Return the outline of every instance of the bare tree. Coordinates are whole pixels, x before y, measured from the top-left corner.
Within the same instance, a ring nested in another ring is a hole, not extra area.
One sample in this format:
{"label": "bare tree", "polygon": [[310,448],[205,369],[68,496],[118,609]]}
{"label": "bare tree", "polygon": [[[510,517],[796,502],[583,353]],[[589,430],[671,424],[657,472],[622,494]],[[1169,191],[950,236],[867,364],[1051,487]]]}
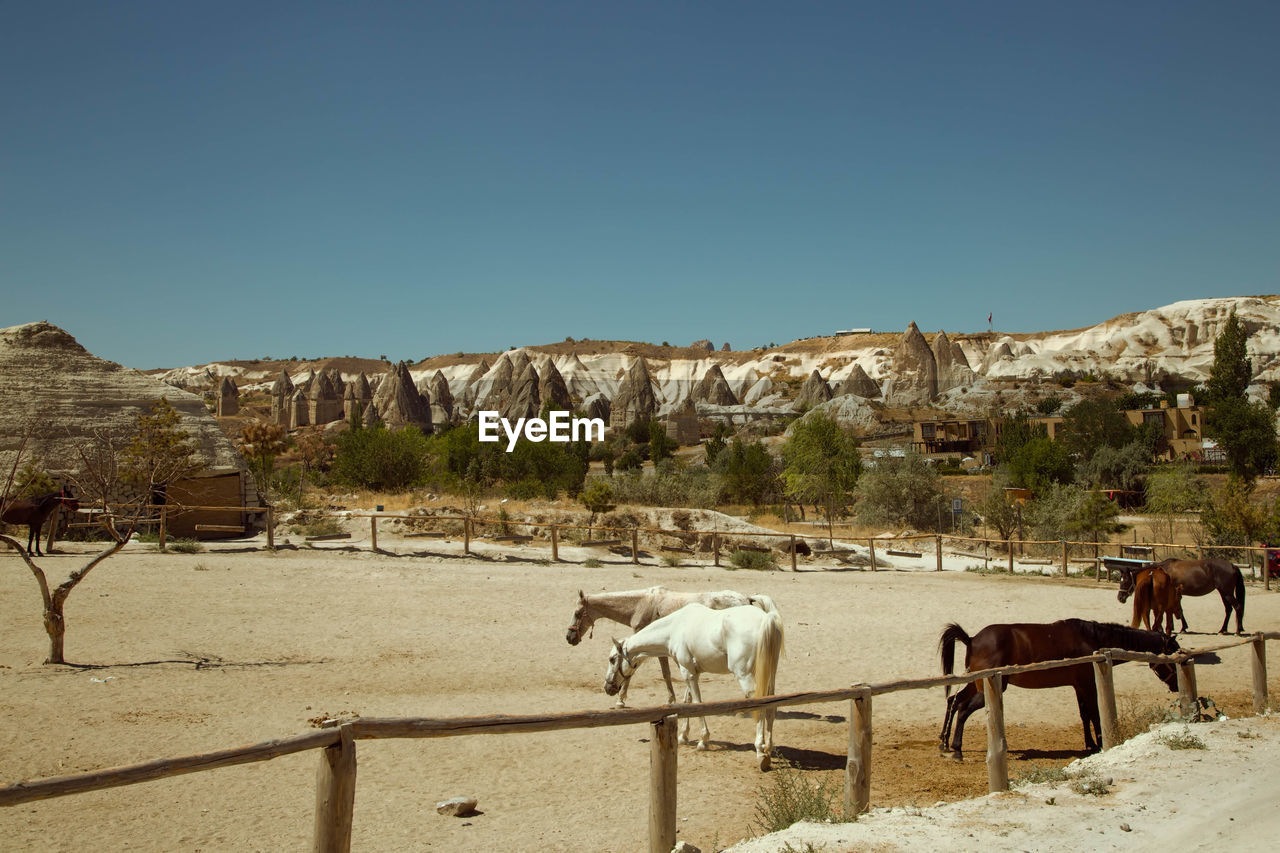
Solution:
{"label": "bare tree", "polygon": [[[96,431],[76,447],[80,467],[73,479],[83,497],[101,504],[100,519],[111,543],[57,586],[52,586],[43,568],[37,564],[19,542],[6,535],[0,535],[0,541],[17,551],[33,574],[41,592],[44,626],[50,640],[50,653],[45,663],[65,664],[65,604],[72,591],[94,568],[123,548],[142,521],[149,516],[152,496],[191,471],[198,465],[189,436],[179,428],[180,415],[162,398],[154,404],[150,412],[139,416],[132,434],[125,435],[107,430]],[[5,490],[6,502],[16,471],[29,444],[24,437],[9,473]]]}

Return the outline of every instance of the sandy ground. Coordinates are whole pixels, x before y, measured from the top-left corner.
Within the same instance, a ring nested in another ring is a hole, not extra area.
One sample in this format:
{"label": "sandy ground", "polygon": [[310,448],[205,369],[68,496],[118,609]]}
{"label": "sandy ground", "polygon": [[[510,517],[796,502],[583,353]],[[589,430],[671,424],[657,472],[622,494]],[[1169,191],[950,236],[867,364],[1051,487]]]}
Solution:
{"label": "sandy ground", "polygon": [[[779,690],[813,690],[938,673],[937,636],[946,622],[957,621],[972,633],[989,622],[1087,618],[1128,621],[1112,586],[1058,578],[986,576],[960,572],[854,571],[746,572],[700,565],[668,568],[652,555],[635,567],[627,558],[563,547],[564,564],[546,564],[546,547],[476,546],[480,556],[462,557],[460,544],[381,535],[376,555],[361,540],[267,553],[238,542],[183,556],[136,543],[94,571],[69,599],[67,657],[85,668],[42,666],[47,651],[35,582],[17,557],[0,554],[0,783],[12,782],[229,747],[308,731],[312,718],[339,716],[437,716],[606,709],[613,703],[601,690],[611,624],[576,648],[563,641],[578,590],[603,591],[662,585],[691,590],[730,588],[772,595],[786,620],[788,650],[780,669]],[[646,850],[649,746],[644,725],[553,733],[360,742],[354,838],[355,850]],[[36,850],[284,850],[310,847],[317,752],[0,810],[0,847]],[[942,690],[897,693],[876,700],[872,804],[915,810],[986,793],[984,714],[968,723],[965,763],[944,761],[935,746],[943,708]],[[681,748],[679,771],[680,837],[707,851],[752,837],[759,790],[771,778],[752,767],[750,718],[713,718],[711,751]],[[1061,765],[1081,756],[1082,736],[1071,692],[1012,690],[1005,699],[1012,774],[1033,762]],[[847,702],[785,710],[776,724],[777,763],[820,779],[842,778],[848,736]],[[1199,689],[1233,718],[1249,709],[1247,650],[1223,652],[1221,664],[1198,667]],[[1122,706],[1168,705],[1172,697],[1146,668],[1132,663],[1116,670]],[[1251,584],[1245,625],[1250,631],[1280,627],[1280,597]],[[654,705],[666,698],[656,665],[648,664],[635,679],[630,704]],[[68,543],[41,564],[62,577],[82,564],[90,546]],[[1193,629],[1220,625],[1222,606],[1216,597],[1186,601]],[[436,815],[435,802],[457,795],[476,795],[481,813],[465,819]],[[1176,759],[1185,784],[1197,781],[1223,749]],[[1258,753],[1247,749],[1234,769],[1269,790]],[[737,686],[726,676],[706,676],[704,698],[735,698]],[[1221,828],[1205,819],[1179,830],[1211,840]],[[961,825],[927,848],[960,844],[971,830]],[[1141,784],[1157,789],[1176,780],[1142,775]],[[1217,636],[1191,635],[1183,645],[1215,643]],[[1280,695],[1280,667],[1272,666],[1271,695]],[[594,569],[580,565],[590,555],[605,561]],[[896,829],[874,843],[892,844]]]}

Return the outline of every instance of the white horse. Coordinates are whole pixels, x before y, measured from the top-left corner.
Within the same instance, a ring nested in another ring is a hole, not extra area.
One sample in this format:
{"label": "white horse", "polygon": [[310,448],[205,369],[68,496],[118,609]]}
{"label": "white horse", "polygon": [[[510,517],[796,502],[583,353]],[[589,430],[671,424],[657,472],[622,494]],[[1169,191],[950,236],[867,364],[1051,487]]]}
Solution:
{"label": "white horse", "polygon": [[[592,630],[596,619],[605,618],[628,626],[637,631],[658,619],[676,611],[690,603],[698,603],[715,610],[738,606],[754,605],[765,608],[761,600],[768,601],[766,596],[748,596],[728,589],[714,592],[676,592],[657,585],[650,588],[587,595],[580,589],[578,605],[566,634],[566,640],[571,645],[576,645]],[[667,657],[659,657],[659,662],[668,693],[668,701],[674,703],[676,699]],[[624,708],[630,679],[624,679],[616,706]]]}
{"label": "white horse", "polygon": [[[623,641],[614,640],[604,687],[606,694],[615,695],[634,672],[640,659],[651,656],[669,656],[675,659],[686,682],[685,702],[702,702],[697,678],[704,672],[734,674],[747,697],[774,695],[777,666],[784,644],[784,632],[780,615],[767,596],[758,596],[763,606],[739,606],[717,611],[694,602],[655,621]],[[753,713],[756,723],[755,750],[760,770],[769,770],[774,710]],[[710,735],[705,718],[701,718],[703,731],[696,747],[705,751]],[[690,721],[687,716],[682,722],[679,740],[688,744]]]}

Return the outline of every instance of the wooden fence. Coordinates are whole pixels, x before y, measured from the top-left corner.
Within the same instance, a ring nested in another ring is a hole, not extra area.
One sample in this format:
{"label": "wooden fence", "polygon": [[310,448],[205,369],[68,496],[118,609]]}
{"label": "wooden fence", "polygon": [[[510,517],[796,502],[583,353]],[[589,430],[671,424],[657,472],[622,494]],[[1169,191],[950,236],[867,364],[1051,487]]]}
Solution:
{"label": "wooden fence", "polygon": [[[716,567],[721,565],[722,550],[773,550],[754,543],[773,540],[789,559],[792,572],[798,570],[797,543],[804,540],[820,540],[823,536],[765,531],[689,530],[639,526],[622,527],[562,522],[534,522],[460,515],[424,516],[389,512],[351,513],[307,510],[309,518],[368,519],[370,548],[378,551],[378,523],[380,519],[426,524],[460,525],[464,553],[470,555],[481,528],[499,528],[504,532],[490,536],[488,541],[531,545],[536,540],[532,534],[511,534],[511,529],[545,530],[552,561],[560,562],[560,546],[570,530],[586,533],[576,544],[587,547],[629,546],[631,563],[640,563],[639,534],[664,537],[679,543],[659,546],[662,551],[677,554],[695,554],[689,543],[710,540],[708,550]],[[926,550],[909,550],[924,542],[932,544],[936,571],[941,571],[945,545],[949,545],[953,554],[982,561],[984,570],[988,570],[997,562],[1012,573],[1016,562],[1025,565],[1055,566],[1063,577],[1070,575],[1070,564],[1093,565],[1095,579],[1102,582],[1102,548],[1138,551],[1153,559],[1192,554],[1205,555],[1205,549],[1182,544],[1154,542],[1134,543],[977,538],[934,533],[891,537],[840,537],[843,542],[866,543],[870,571],[878,571],[877,545],[885,555],[925,558]],[[157,526],[160,549],[166,548],[166,523],[171,514],[192,511],[235,511],[252,515],[265,514],[267,549],[275,548],[276,509],[269,507],[214,507],[173,505],[159,508],[146,522]],[[1265,546],[1213,546],[1215,550],[1240,552],[1246,558],[1243,568],[1254,569],[1253,555],[1258,553],[1264,587],[1271,589]],[[813,551],[818,556],[841,556],[854,552],[849,547]],[[308,536],[308,542],[352,538],[350,533]],[[414,531],[405,535],[445,538],[448,534],[437,531]],[[1028,549],[1044,554],[1052,553],[1053,557],[1025,557]],[[48,546],[53,544],[52,526]]]}
{"label": "wooden fence", "polygon": [[1098,690],[1103,750],[1120,742],[1112,668],[1115,661],[1127,660],[1176,664],[1182,715],[1190,718],[1198,709],[1194,665],[1195,656],[1250,644],[1253,706],[1258,715],[1268,708],[1265,641],[1280,639],[1280,632],[1258,632],[1247,638],[1167,656],[1108,649],[1083,657],[977,671],[952,676],[858,685],[833,691],[786,694],[763,698],[642,708],[538,715],[447,718],[365,718],[292,737],[202,754],[19,783],[0,789],[0,807],[264,760],[313,749],[322,750],[317,777],[313,848],[318,853],[350,851],[356,779],[356,739],[415,738],[555,731],[646,723],[650,726],[649,850],[653,853],[668,853],[676,842],[677,746],[676,727],[678,718],[850,700],[850,726],[845,778],[844,810],[849,817],[869,809],[872,772],[872,698],[877,695],[982,681],[987,710],[987,773],[990,792],[1009,790],[1009,783],[1003,707],[1003,679],[1019,673],[1092,663]]}

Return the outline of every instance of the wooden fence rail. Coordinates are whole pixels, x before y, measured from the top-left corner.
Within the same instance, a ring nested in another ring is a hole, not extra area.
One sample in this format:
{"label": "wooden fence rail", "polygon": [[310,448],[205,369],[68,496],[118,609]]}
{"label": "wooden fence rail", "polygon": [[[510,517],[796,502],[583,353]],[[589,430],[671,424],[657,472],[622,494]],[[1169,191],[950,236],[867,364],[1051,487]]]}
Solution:
{"label": "wooden fence rail", "polygon": [[641,708],[534,715],[445,718],[359,718],[336,727],[271,741],[195,755],[13,784],[0,790],[0,807],[264,760],[312,749],[322,750],[317,780],[313,849],[319,853],[344,853],[350,849],[356,776],[356,739],[422,738],[552,731],[646,723],[651,727],[649,849],[655,853],[667,853],[676,841],[676,720],[681,717],[730,714],[759,709],[847,700],[851,702],[844,802],[847,817],[869,808],[872,771],[872,698],[877,695],[982,681],[987,705],[988,751],[986,759],[990,791],[1009,789],[1001,681],[1019,673],[1092,663],[1098,687],[1104,750],[1117,744],[1116,704],[1111,670],[1115,660],[1171,663],[1178,667],[1183,714],[1196,712],[1194,659],[1200,655],[1250,644],[1255,713],[1267,710],[1265,641],[1280,639],[1280,632],[1260,632],[1246,638],[1166,656],[1110,649],[1082,657],[976,671],[956,675],[859,685],[830,691],[791,693],[759,698]]}
{"label": "wooden fence rail", "polygon": [[[750,550],[757,548],[748,542],[754,539],[787,540],[780,549],[789,553],[792,571],[797,571],[797,534],[790,532],[758,531],[739,532],[671,529],[643,526],[623,527],[562,522],[528,522],[508,519],[449,515],[423,516],[404,513],[307,511],[315,516],[348,519],[370,519],[371,548],[377,551],[378,519],[394,519],[417,522],[460,522],[463,528],[464,552],[469,555],[476,526],[501,526],[505,534],[510,527],[548,528],[553,561],[559,561],[560,538],[563,531],[584,530],[589,538],[582,545],[624,544],[625,538],[591,541],[592,536],[609,532],[626,534],[630,541],[632,563],[639,563],[638,535],[642,533],[679,538],[710,536],[715,565],[720,565],[720,547]],[[1070,563],[1093,563],[1096,577],[1100,583],[1104,573],[1097,570],[1101,561],[1101,548],[1143,548],[1155,557],[1155,548],[1165,549],[1167,555],[1184,554],[1198,549],[1182,544],[1156,542],[1127,544],[1064,540],[991,539],[936,533],[888,537],[841,537],[845,540],[866,543],[872,572],[877,570],[876,545],[881,544],[887,554],[894,554],[893,545],[924,540],[933,540],[937,572],[942,570],[944,542],[982,544],[983,554],[966,553],[962,555],[982,560],[986,569],[992,561],[992,546],[1007,553],[1008,572],[1014,572],[1015,553],[1029,546],[1055,547],[1060,550],[1055,559],[1036,558],[1039,564],[1058,563],[1062,577],[1068,576]],[[267,548],[274,548],[275,509],[271,507],[201,506],[171,504],[158,508],[157,516],[148,520],[159,522],[161,549],[164,550],[166,517],[192,511],[230,511],[249,515],[266,514]],[[1252,570],[1254,552],[1261,555],[1261,573],[1265,588],[1270,590],[1270,576],[1266,568],[1267,547],[1261,546],[1220,546],[1220,550],[1238,551],[1245,555]],[[1071,548],[1093,548],[1093,557],[1071,557]],[[849,548],[834,548],[816,553],[833,555],[851,553]],[[809,535],[813,539],[821,539],[821,535]]]}

